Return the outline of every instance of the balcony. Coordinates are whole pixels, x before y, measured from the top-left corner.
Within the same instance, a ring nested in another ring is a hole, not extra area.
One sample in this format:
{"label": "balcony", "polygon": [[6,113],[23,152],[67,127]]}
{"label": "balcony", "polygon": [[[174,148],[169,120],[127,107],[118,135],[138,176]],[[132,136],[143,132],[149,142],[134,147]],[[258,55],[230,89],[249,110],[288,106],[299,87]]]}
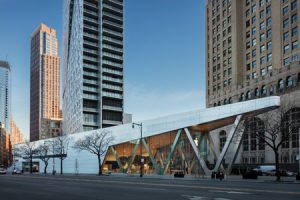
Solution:
{"label": "balcony", "polygon": [[123,49],[122,48],[118,48],[111,45],[105,44],[103,44],[102,47],[102,49],[106,49],[106,50],[118,52],[118,53],[123,54]]}
{"label": "balcony", "polygon": [[123,9],[120,9],[113,6],[108,5],[104,3],[103,6],[104,9],[106,9],[114,11],[118,13],[123,13]]}
{"label": "balcony", "polygon": [[116,44],[120,46],[123,46],[123,42],[120,40],[115,39],[105,36],[103,36],[103,40],[106,41],[110,42],[114,44]]}
{"label": "balcony", "polygon": [[95,17],[98,17],[98,12],[92,11],[85,9],[84,8],[84,13],[87,13]]}
{"label": "balcony", "polygon": [[104,120],[103,119],[103,124],[115,125],[119,125],[123,123],[120,121]]}
{"label": "balcony", "polygon": [[94,22],[92,23],[98,24],[98,20],[88,17],[84,16],[83,19],[89,22]]}
{"label": "balcony", "polygon": [[98,92],[98,88],[95,87],[83,86],[83,90],[85,91],[98,93],[96,92]]}
{"label": "balcony", "polygon": [[103,110],[115,111],[119,111],[122,112],[123,110],[123,108],[119,107],[111,106],[103,105]]}
{"label": "balcony", "polygon": [[103,27],[103,32],[106,33],[111,34],[109,35],[116,36],[122,38],[123,38],[123,34],[120,32],[115,31],[110,29],[104,28]]}
{"label": "balcony", "polygon": [[103,68],[102,70],[103,72],[112,74],[117,75],[123,76],[123,72],[121,71],[111,69],[107,68]]}
{"label": "balcony", "polygon": [[94,42],[89,42],[91,41],[84,40],[84,43],[82,44],[87,45],[94,47],[97,47],[98,49],[98,43]]}
{"label": "balcony", "polygon": [[108,92],[104,91],[102,94],[103,97],[108,97],[112,98],[123,99],[123,95],[116,93]]}
{"label": "balcony", "polygon": [[105,60],[104,61],[103,59],[102,64],[111,66],[119,68],[123,68],[123,64],[116,63],[111,61]]}
{"label": "balcony", "polygon": [[103,14],[103,16],[107,16],[113,19],[118,20],[122,22],[123,20],[123,18],[112,14],[104,11]]}
{"label": "balcony", "polygon": [[88,64],[84,63],[83,66],[85,68],[91,69],[98,70],[98,66],[96,65]]}
{"label": "balcony", "polygon": [[98,113],[100,111],[96,108],[91,108],[83,107],[83,111],[88,112]]}
{"label": "balcony", "polygon": [[98,78],[98,74],[93,72],[89,72],[83,71],[83,75],[92,77],[97,78]]}
{"label": "balcony", "polygon": [[111,85],[107,84],[103,84],[102,87],[103,88],[117,91],[123,91],[123,88],[119,86]]}
{"label": "balcony", "polygon": [[98,96],[99,95],[89,94],[84,93],[83,96],[84,99],[93,100],[98,100],[99,99]]}
{"label": "balcony", "polygon": [[98,9],[98,5],[85,1],[84,0],[84,5],[86,5],[92,8],[97,9]]}
{"label": "balcony", "polygon": [[98,81],[97,80],[93,80],[83,79],[83,83],[88,84],[94,85],[98,85]]}
{"label": "balcony", "polygon": [[105,20],[104,18],[103,23],[104,24],[105,24],[115,27],[119,29],[123,29],[123,25],[113,22],[112,22],[108,20]]}
{"label": "balcony", "polygon": [[117,59],[115,60],[123,61],[123,57],[118,55],[113,54],[111,53],[103,52],[103,57]]}
{"label": "balcony", "polygon": [[91,54],[98,55],[98,51],[96,50],[95,50],[84,48],[83,51]]}
{"label": "balcony", "polygon": [[97,27],[86,24],[84,24],[84,28],[95,31],[98,31],[99,29]]}
{"label": "balcony", "polygon": [[98,35],[88,33],[84,32],[83,35],[86,37],[92,38],[97,40],[98,39]]}
{"label": "balcony", "polygon": [[89,56],[83,55],[83,59],[88,61],[97,62],[98,62],[98,58],[93,57]]}
{"label": "balcony", "polygon": [[119,83],[123,83],[123,79],[114,78],[106,76],[101,77],[104,79],[102,80],[109,81]]}

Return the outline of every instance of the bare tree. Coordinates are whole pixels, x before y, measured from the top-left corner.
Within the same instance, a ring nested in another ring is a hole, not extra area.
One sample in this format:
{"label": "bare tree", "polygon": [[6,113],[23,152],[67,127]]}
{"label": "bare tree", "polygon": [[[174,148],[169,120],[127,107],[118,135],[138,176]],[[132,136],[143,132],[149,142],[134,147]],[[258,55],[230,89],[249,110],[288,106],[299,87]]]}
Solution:
{"label": "bare tree", "polygon": [[101,160],[101,156],[103,156],[107,149],[110,144],[114,139],[108,131],[98,130],[100,131],[96,131],[91,134],[87,135],[81,139],[78,139],[75,143],[73,147],[75,149],[79,151],[87,151],[97,156],[98,162],[98,166],[99,170],[98,171],[98,175],[102,175]]}
{"label": "bare tree", "polygon": [[63,174],[63,161],[67,156],[68,147],[70,140],[71,139],[67,136],[65,135],[57,137],[54,140],[54,144],[56,148],[55,149],[57,155],[59,155],[60,163],[60,174]]}
{"label": "bare tree", "polygon": [[37,147],[36,152],[36,156],[42,161],[43,161],[45,166],[44,167],[44,174],[48,174],[47,173],[48,162],[50,158],[49,154],[50,150],[50,148],[49,144],[45,143],[41,144],[41,145]]}
{"label": "bare tree", "polygon": [[15,156],[20,157],[27,159],[29,159],[30,165],[30,173],[32,173],[32,165],[33,165],[32,163],[33,157],[36,153],[36,151],[35,142],[31,142],[27,141],[25,143],[17,146],[14,151],[15,152]]}
{"label": "bare tree", "polygon": [[[275,158],[276,174],[276,180],[280,182],[280,160],[279,158],[280,154],[280,150],[288,144],[293,134],[298,134],[300,123],[300,115],[299,110],[292,105],[282,105],[281,107],[273,111],[268,112],[261,115],[260,118],[263,122],[263,126],[258,126],[250,133],[253,138],[259,141],[254,145],[265,145],[269,147],[274,153]],[[246,123],[246,131],[247,129],[247,121]]]}

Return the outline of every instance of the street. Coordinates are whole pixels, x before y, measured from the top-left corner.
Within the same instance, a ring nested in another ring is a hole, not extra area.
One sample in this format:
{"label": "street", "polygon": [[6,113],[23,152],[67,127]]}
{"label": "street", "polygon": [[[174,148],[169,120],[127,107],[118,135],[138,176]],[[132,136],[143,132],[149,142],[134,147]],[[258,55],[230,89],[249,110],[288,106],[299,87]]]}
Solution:
{"label": "street", "polygon": [[195,200],[222,200],[245,199],[270,199],[274,200],[279,199],[300,199],[300,183],[284,183],[248,181],[237,181],[199,180],[164,179],[129,177],[125,177],[103,176],[99,177],[95,176],[84,176],[66,175],[62,176],[26,175],[2,175],[0,178],[0,193],[1,199],[20,200],[28,199],[35,200],[67,200],[98,199],[96,200],[120,199],[124,200],[135,199],[162,199],[166,200],[170,199]]}

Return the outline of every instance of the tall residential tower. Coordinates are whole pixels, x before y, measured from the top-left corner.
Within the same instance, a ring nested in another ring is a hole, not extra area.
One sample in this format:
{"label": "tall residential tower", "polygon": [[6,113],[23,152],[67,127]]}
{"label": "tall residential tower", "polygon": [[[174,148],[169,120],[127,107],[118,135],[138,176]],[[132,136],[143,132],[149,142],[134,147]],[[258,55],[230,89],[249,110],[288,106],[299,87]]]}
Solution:
{"label": "tall residential tower", "polygon": [[3,127],[8,130],[8,133],[10,131],[11,103],[11,70],[10,65],[8,62],[4,61],[0,61],[0,122],[1,126],[0,128]]}
{"label": "tall residential tower", "polygon": [[43,24],[41,24],[37,30],[32,34],[31,39],[31,58],[30,63],[31,67],[30,76],[30,141],[33,141],[50,137],[49,134],[43,128],[45,125],[45,121],[54,118],[61,118],[60,105],[60,59],[58,55],[58,42],[56,36],[56,32],[54,29],[50,28]]}
{"label": "tall residential tower", "polygon": [[117,125],[123,123],[123,0],[64,0],[64,29],[63,38],[64,42],[63,57],[63,116],[64,114],[63,129],[64,133],[67,134],[107,127]]}

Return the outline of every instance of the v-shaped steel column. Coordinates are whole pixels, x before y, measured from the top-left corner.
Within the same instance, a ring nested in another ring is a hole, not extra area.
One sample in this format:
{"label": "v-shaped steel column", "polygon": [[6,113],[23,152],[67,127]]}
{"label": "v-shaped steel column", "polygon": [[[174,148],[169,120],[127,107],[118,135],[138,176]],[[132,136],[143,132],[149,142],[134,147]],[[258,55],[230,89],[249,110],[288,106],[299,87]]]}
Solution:
{"label": "v-shaped steel column", "polygon": [[199,149],[197,147],[188,129],[189,128],[184,128],[186,134],[193,149],[200,164],[200,165],[202,168],[205,174],[206,175],[210,175],[211,171],[211,170],[208,169],[206,164],[204,160],[200,155]]}
{"label": "v-shaped steel column", "polygon": [[242,117],[242,115],[238,115],[236,118],[232,128],[231,129],[227,138],[225,144],[219,157],[218,158],[217,162],[214,168],[214,171],[218,171],[220,167],[221,163],[224,158],[224,157],[228,150],[230,145],[232,142],[232,140],[241,121]]}

